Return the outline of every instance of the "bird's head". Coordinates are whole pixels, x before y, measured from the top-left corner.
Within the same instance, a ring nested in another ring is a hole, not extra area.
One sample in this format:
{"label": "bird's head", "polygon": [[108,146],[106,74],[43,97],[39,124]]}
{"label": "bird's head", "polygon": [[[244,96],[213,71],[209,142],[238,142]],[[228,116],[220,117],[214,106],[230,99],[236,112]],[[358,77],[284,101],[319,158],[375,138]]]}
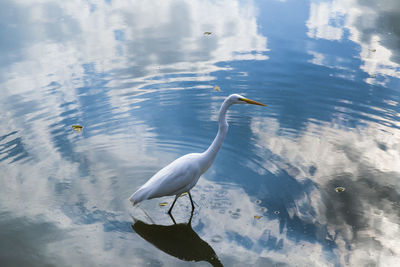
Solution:
{"label": "bird's head", "polygon": [[229,96],[228,99],[232,104],[253,104],[262,106],[266,106],[266,105],[261,103],[244,97],[238,94],[233,94]]}

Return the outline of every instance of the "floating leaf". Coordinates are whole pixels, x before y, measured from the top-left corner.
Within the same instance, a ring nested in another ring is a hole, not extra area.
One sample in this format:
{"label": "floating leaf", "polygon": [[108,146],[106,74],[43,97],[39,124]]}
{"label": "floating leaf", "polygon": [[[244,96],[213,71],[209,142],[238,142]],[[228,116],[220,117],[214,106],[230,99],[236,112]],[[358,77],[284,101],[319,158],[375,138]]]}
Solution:
{"label": "floating leaf", "polygon": [[188,194],[189,193],[185,192],[180,195],[183,196],[184,196]]}
{"label": "floating leaf", "polygon": [[204,35],[211,35],[213,33],[211,32],[206,31],[205,33],[204,31]]}
{"label": "floating leaf", "polygon": [[218,86],[214,86],[214,90],[218,92],[220,91],[220,87]]}
{"label": "floating leaf", "polygon": [[345,189],[344,187],[339,187],[341,186],[335,188],[335,190],[336,192],[340,193],[346,190]]}
{"label": "floating leaf", "polygon": [[167,205],[169,203],[167,202],[163,202],[158,204],[160,205],[158,206],[162,207]]}
{"label": "floating leaf", "polygon": [[78,133],[82,131],[83,127],[84,126],[78,125],[72,125],[72,129],[76,132],[78,132]]}
{"label": "floating leaf", "polygon": [[258,219],[257,220],[261,218],[263,216],[255,215],[254,214],[254,219]]}
{"label": "floating leaf", "polygon": [[278,215],[280,212],[278,211],[274,211],[274,214]]}

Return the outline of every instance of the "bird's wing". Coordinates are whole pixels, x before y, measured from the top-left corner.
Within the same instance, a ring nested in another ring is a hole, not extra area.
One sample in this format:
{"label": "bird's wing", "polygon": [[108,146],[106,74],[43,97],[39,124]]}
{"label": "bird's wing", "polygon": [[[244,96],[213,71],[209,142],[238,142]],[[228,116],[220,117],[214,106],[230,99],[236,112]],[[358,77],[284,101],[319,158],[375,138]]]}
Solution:
{"label": "bird's wing", "polygon": [[188,154],[174,161],[162,169],[153,176],[148,182],[144,184],[142,188],[148,190],[148,199],[164,196],[176,195],[181,190],[198,178],[200,174],[200,168],[199,168],[195,157],[190,154]]}

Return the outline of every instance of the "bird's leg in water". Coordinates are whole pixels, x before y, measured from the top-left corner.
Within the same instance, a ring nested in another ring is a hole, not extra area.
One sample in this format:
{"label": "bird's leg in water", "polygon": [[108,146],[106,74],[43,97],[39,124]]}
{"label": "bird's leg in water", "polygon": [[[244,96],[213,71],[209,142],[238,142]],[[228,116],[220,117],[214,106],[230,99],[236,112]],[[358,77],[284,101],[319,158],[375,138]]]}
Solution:
{"label": "bird's leg in water", "polygon": [[[192,209],[190,217],[188,222],[187,225],[191,225],[192,217],[193,219],[194,210]],[[176,224],[176,222],[172,214],[173,213],[169,213],[169,215],[174,224]],[[136,223],[136,219],[133,217],[132,217],[134,220]],[[154,224],[154,223],[152,220],[153,224]]]}
{"label": "bird's leg in water", "polygon": [[188,193],[191,203],[192,207],[192,214],[194,210],[195,209],[193,201],[189,190]]}
{"label": "bird's leg in water", "polygon": [[180,195],[176,195],[176,196],[169,210],[168,209],[168,214],[172,215],[171,214],[171,212],[173,207],[179,196]]}

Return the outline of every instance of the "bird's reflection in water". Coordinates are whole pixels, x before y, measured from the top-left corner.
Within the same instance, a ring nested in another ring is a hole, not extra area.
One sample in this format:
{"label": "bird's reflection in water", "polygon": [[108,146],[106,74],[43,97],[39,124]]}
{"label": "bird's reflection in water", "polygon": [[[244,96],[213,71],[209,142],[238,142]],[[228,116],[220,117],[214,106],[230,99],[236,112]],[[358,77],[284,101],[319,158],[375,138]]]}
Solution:
{"label": "bird's reflection in water", "polygon": [[192,229],[191,222],[193,215],[193,209],[188,223],[176,223],[172,215],[170,216],[174,224],[168,226],[152,224],[148,224],[134,218],[134,223],[132,226],[133,230],[146,240],[162,251],[179,259],[187,261],[206,261],[215,266],[223,266],[212,247],[198,236],[196,232]]}

